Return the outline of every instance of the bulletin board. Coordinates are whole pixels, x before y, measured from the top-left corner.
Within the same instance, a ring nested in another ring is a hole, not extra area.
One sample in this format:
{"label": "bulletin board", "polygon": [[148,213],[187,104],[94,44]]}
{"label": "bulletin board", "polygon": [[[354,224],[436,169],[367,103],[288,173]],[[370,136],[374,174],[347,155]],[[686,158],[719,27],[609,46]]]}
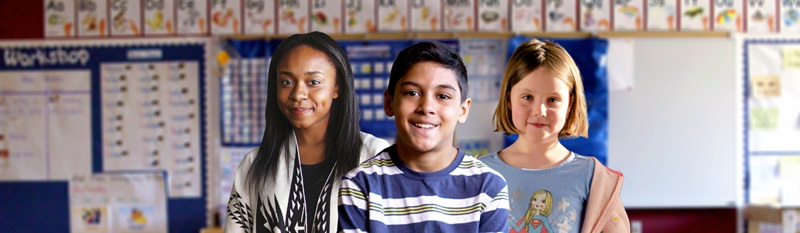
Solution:
{"label": "bulletin board", "polygon": [[780,36],[747,36],[740,41],[742,56],[742,81],[744,85],[743,108],[745,113],[744,122],[744,144],[746,172],[747,176],[745,198],[748,203],[761,204],[779,204],[789,206],[800,206],[800,184],[796,183],[800,176],[800,144],[796,143],[800,135],[800,78],[800,37]]}
{"label": "bulletin board", "polygon": [[164,181],[168,222],[181,223],[169,225],[169,232],[196,232],[206,224],[206,138],[205,89],[209,39],[138,39],[134,40],[73,41],[32,41],[0,43],[0,53],[5,54],[0,60],[0,190],[0,199],[6,200],[0,212],[0,229],[16,232],[46,232],[53,229],[70,229],[71,197],[70,180],[75,181],[75,176],[104,173],[159,172],[164,174]]}

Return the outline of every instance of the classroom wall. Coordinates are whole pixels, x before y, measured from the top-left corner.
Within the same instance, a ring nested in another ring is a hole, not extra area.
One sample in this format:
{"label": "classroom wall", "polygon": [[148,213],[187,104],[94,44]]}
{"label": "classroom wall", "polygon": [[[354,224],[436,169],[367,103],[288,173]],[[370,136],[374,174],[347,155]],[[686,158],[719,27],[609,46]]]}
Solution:
{"label": "classroom wall", "polygon": [[[736,170],[726,170],[715,172],[705,170],[717,165],[707,165],[697,159],[705,159],[727,163],[736,163],[736,139],[724,135],[736,133],[734,125],[723,124],[735,117],[735,104],[705,94],[706,89],[722,85],[725,91],[735,91],[729,78],[734,78],[734,46],[724,38],[711,39],[691,38],[685,39],[662,38],[658,39],[637,39],[634,47],[636,63],[634,90],[629,92],[611,92],[609,108],[609,166],[625,173],[626,181],[623,191],[623,200],[632,204],[628,211],[630,219],[641,221],[644,232],[736,232],[736,207],[725,202],[711,204],[679,205],[670,202],[680,202],[681,196],[660,195],[670,193],[673,185],[694,185],[701,190],[707,190],[701,185],[719,185],[711,178],[730,177],[736,186]],[[43,1],[25,1],[1,0],[0,5],[0,40],[39,39],[43,37]],[[697,191],[675,192],[681,195],[721,195],[726,199],[736,200],[737,193],[728,187],[708,192]],[[646,206],[644,197],[664,199],[675,198],[658,206]],[[661,104],[651,105],[641,99],[646,95],[654,99],[656,95],[663,98]],[[671,85],[670,78],[688,85],[696,82],[696,87],[687,89]],[[475,110],[470,117],[470,121],[492,119]],[[663,164],[679,165],[680,170],[672,170]],[[710,132],[719,132],[722,137],[704,136]],[[696,98],[672,98],[687,93]],[[709,68],[723,72],[707,72],[708,63],[713,65]],[[491,103],[473,107],[488,109]],[[684,172],[678,180],[673,175],[677,172]],[[639,192],[641,199],[632,198],[634,192]],[[735,168],[735,164],[729,164],[725,167]],[[670,125],[674,121],[685,124]],[[717,117],[705,117],[708,113]]]}

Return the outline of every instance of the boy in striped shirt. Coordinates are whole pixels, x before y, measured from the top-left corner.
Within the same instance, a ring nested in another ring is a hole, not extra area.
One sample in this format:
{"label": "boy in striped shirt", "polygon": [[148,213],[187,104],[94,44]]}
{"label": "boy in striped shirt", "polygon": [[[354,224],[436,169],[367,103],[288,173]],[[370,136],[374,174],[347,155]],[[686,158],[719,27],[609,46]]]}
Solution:
{"label": "boy in striped shirt", "polygon": [[340,188],[339,223],[342,232],[507,232],[508,211],[509,203],[506,181],[502,176],[473,157],[453,146],[456,122],[463,123],[467,119],[471,102],[467,95],[467,72],[462,60],[456,51],[448,45],[437,42],[421,42],[403,49],[395,60],[390,76],[388,89],[384,93],[384,109],[387,116],[394,117],[398,131],[396,143],[362,164],[344,177]]}

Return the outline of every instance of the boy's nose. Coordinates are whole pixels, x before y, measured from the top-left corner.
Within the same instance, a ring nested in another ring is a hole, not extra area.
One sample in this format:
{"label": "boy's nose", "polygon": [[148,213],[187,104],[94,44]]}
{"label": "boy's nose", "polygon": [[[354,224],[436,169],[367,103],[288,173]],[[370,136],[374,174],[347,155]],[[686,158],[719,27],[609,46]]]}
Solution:
{"label": "boy's nose", "polygon": [[420,114],[433,114],[434,110],[433,109],[433,101],[435,100],[430,99],[434,97],[425,96],[422,96],[419,101],[417,107],[416,112]]}

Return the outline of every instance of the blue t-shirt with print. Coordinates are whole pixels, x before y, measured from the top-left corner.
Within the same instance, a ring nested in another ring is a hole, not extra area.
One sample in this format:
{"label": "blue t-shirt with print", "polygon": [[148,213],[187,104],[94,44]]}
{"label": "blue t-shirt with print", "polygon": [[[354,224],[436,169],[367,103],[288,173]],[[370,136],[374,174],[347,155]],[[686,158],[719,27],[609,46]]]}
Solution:
{"label": "blue t-shirt with print", "polygon": [[502,161],[496,152],[479,157],[481,161],[504,176],[507,180],[510,199],[509,233],[522,232],[580,232],[593,174],[594,168],[594,162],[591,158],[573,153],[562,163],[554,167],[543,169],[525,169],[511,166]]}

